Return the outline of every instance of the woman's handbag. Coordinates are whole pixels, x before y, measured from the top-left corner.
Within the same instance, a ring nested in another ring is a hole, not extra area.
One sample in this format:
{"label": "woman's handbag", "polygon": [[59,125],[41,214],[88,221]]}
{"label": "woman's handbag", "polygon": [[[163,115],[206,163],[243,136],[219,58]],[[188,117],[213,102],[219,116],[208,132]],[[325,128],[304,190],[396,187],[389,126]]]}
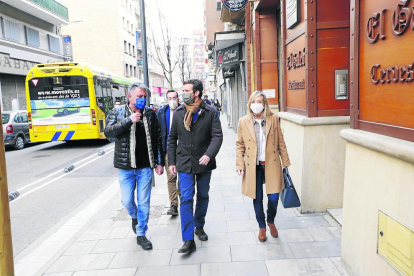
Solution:
{"label": "woman's handbag", "polygon": [[299,207],[301,206],[299,198],[295,189],[291,178],[289,173],[288,168],[284,168],[283,171],[283,175],[285,183],[285,189],[280,193],[280,197],[284,208],[290,208]]}

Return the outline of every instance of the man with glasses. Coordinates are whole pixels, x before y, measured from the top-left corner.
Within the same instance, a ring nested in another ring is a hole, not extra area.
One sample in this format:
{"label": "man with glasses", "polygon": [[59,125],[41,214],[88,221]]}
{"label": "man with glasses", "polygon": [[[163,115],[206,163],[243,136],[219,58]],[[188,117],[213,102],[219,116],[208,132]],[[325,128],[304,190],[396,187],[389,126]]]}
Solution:
{"label": "man with glasses", "polygon": [[[132,228],[137,236],[137,243],[145,250],[152,249],[152,244],[146,237],[147,226],[149,218],[151,189],[152,188],[153,168],[159,176],[163,173],[164,157],[159,125],[155,112],[146,106],[147,86],[136,83],[130,86],[127,96],[127,103],[113,109],[109,114],[105,130],[106,138],[115,138],[114,166],[119,169],[118,176],[121,189],[121,201],[128,213],[132,219]],[[135,202],[135,188],[137,196],[137,202]]]}
{"label": "man with glasses", "polygon": [[[168,144],[168,139],[171,127],[174,112],[179,105],[179,98],[178,93],[174,90],[168,90],[167,95],[168,105],[166,105],[158,111],[157,116],[160,125],[162,141],[163,151],[166,155]],[[177,176],[170,173],[168,169],[168,154],[165,158],[165,162],[168,184],[168,188],[170,204],[170,207],[167,214],[173,216],[178,216],[178,199],[179,191],[177,187]]]}

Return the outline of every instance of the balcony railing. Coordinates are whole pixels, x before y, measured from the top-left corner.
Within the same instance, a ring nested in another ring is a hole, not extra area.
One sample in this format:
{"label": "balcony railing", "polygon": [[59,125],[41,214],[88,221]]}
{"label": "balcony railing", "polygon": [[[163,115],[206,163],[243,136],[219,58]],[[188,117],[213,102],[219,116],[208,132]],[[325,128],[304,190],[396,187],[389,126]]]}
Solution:
{"label": "balcony railing", "polygon": [[69,20],[68,10],[67,7],[66,7],[59,3],[53,0],[27,0],[53,13],[59,17],[67,21]]}

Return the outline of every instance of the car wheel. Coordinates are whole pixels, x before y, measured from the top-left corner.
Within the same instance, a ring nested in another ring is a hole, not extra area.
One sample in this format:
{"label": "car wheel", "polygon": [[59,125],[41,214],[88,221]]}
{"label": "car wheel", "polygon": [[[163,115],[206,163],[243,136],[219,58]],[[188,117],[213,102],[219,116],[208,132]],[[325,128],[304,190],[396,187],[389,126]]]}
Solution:
{"label": "car wheel", "polygon": [[63,112],[64,115],[67,115],[69,113],[67,109],[66,108]]}
{"label": "car wheel", "polygon": [[20,150],[24,148],[24,139],[20,136],[18,136],[16,140],[16,142],[14,146],[15,149]]}

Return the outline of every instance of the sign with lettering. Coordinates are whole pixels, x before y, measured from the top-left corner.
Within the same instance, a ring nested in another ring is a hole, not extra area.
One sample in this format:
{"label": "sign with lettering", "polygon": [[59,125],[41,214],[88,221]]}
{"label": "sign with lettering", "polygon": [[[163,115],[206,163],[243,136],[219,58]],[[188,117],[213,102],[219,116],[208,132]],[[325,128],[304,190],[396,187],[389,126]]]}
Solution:
{"label": "sign with lettering", "polygon": [[27,75],[30,69],[37,64],[37,63],[29,61],[16,59],[12,58],[8,55],[6,54],[0,53],[0,73],[10,74],[17,75]]}
{"label": "sign with lettering", "polygon": [[248,2],[248,0],[221,0],[223,4],[224,7],[230,11],[235,12],[239,11],[245,8]]}
{"label": "sign with lettering", "polygon": [[295,26],[300,20],[300,0],[287,0],[286,3],[286,21],[287,29],[289,29]]}
{"label": "sign with lettering", "polygon": [[223,78],[230,78],[235,77],[235,70],[233,69],[229,69],[223,68]]}
{"label": "sign with lettering", "polygon": [[228,68],[238,65],[241,59],[241,46],[240,44],[236,44],[236,45],[220,50],[217,53],[217,59],[216,59],[218,68],[219,67],[223,67]]}
{"label": "sign with lettering", "polygon": [[295,69],[300,67],[305,66],[305,49],[304,47],[303,51],[299,51],[299,52],[294,54],[292,53],[287,57],[286,64],[288,70],[292,69],[291,68]]}
{"label": "sign with lettering", "polygon": [[300,81],[296,81],[295,80],[291,81],[288,81],[288,90],[298,90],[307,88],[305,86],[305,80]]}
{"label": "sign with lettering", "polygon": [[[355,66],[359,75],[349,81],[357,80],[358,106],[357,120],[377,127],[378,134],[384,129],[384,134],[396,137],[400,135],[392,127],[408,129],[414,129],[414,95],[413,91],[414,83],[414,57],[411,52],[414,47],[414,0],[360,0],[356,2],[360,7],[358,20],[360,25],[355,32],[358,37],[357,51],[359,59]],[[385,129],[389,129],[387,133],[385,133]]]}

